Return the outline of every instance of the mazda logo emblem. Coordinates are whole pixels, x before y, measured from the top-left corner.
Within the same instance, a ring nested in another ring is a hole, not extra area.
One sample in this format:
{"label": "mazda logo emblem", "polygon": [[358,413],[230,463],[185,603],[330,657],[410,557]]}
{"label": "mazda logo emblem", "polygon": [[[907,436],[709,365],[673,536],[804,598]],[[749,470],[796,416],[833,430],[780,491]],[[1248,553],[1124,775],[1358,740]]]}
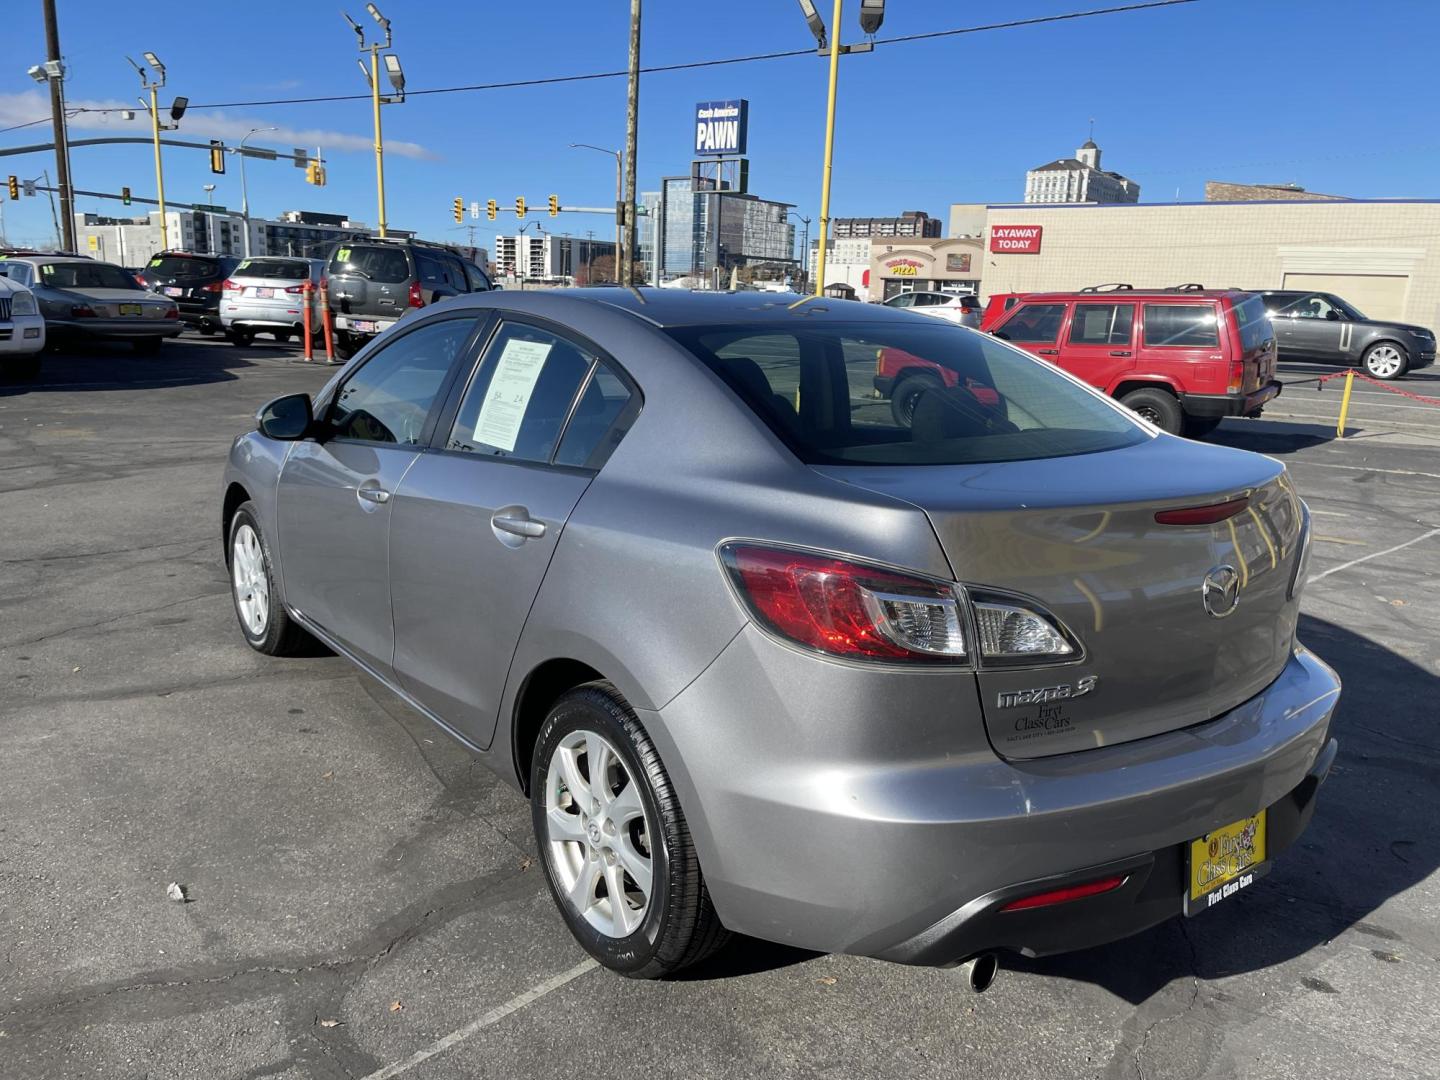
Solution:
{"label": "mazda logo emblem", "polygon": [[1206,611],[1215,618],[1223,618],[1232,614],[1238,605],[1240,589],[1240,577],[1234,566],[1222,565],[1209,570],[1202,583],[1202,598]]}

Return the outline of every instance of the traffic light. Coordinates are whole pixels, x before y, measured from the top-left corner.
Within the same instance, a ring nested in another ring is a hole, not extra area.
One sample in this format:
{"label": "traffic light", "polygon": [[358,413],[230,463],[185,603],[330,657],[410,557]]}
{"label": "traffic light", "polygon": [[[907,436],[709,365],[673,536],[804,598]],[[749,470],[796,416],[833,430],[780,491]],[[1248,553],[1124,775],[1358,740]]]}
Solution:
{"label": "traffic light", "polygon": [[493,221],[497,218],[498,208],[496,199],[489,199],[486,204],[487,208],[486,211],[488,219]]}
{"label": "traffic light", "polygon": [[127,186],[121,188],[121,198],[123,205],[130,206],[132,201],[131,189]]}
{"label": "traffic light", "polygon": [[526,202],[525,198],[522,196],[515,199],[515,211],[517,218],[523,219],[527,213]]}
{"label": "traffic light", "polygon": [[464,219],[464,202],[462,198],[456,197],[453,201],[453,216],[456,223],[462,223]]}
{"label": "traffic light", "polygon": [[325,186],[326,182],[326,172],[322,165],[317,161],[311,159],[306,166],[306,182],[318,186]]}
{"label": "traffic light", "polygon": [[548,208],[549,216],[554,217],[558,216],[559,208],[558,196],[554,194],[548,195]]}
{"label": "traffic light", "polygon": [[223,142],[216,140],[210,140],[210,167],[213,174],[225,174],[225,151]]}
{"label": "traffic light", "polygon": [[8,176],[8,190],[9,196],[12,201],[18,201],[20,196],[19,189],[19,181],[17,176],[12,174]]}

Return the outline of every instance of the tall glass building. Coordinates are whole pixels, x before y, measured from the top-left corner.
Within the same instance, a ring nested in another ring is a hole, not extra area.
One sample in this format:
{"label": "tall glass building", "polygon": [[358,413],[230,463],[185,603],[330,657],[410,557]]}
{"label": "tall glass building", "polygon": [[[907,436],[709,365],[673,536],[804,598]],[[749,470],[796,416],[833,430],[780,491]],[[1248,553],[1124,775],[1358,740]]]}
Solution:
{"label": "tall glass building", "polygon": [[727,276],[733,267],[784,264],[798,271],[794,250],[794,228],[786,216],[792,204],[764,200],[750,194],[728,190],[725,182],[702,176],[664,177],[657,205],[653,208],[651,248],[656,254],[651,280],[657,284],[685,276],[709,278],[717,268]]}

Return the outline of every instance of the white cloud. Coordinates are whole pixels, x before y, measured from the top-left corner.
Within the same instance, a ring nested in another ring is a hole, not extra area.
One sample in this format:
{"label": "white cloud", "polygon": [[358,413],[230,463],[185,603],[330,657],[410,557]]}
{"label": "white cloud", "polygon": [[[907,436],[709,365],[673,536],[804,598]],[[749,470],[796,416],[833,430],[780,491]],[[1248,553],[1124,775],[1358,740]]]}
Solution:
{"label": "white cloud", "polygon": [[[278,130],[258,135],[251,144],[286,150],[295,147],[320,148],[324,153],[373,150],[372,137],[330,130],[272,125],[262,118],[237,116],[229,113],[188,111],[185,115],[181,129],[171,137],[193,140],[223,139],[232,146],[253,129],[276,126]],[[149,115],[137,105],[118,100],[67,101],[70,131],[101,131],[119,135],[150,136]],[[37,90],[0,95],[0,129],[49,118],[49,98]],[[434,159],[438,156],[418,143],[387,139],[385,145],[387,154],[419,159]],[[128,109],[136,109],[135,120],[125,121],[118,112],[74,111],[92,109]],[[34,126],[38,141],[49,138],[44,123]],[[24,142],[26,132],[8,132],[7,141]]]}

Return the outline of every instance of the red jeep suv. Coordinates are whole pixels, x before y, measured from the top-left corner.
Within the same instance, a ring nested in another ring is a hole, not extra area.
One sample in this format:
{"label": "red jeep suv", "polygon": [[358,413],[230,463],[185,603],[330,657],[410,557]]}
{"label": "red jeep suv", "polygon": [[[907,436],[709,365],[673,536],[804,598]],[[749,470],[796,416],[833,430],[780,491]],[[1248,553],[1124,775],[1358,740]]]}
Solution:
{"label": "red jeep suv", "polygon": [[[985,330],[1058,366],[1117,399],[1160,428],[1173,434],[1201,437],[1213,431],[1225,416],[1255,417],[1282,389],[1275,377],[1276,339],[1260,296],[1236,290],[1207,290],[1192,286],[1145,291],[1120,284],[1067,293],[1021,294],[997,318],[988,310]],[[897,418],[904,416],[927,381],[935,382],[939,373],[883,350],[877,361],[876,389],[890,398]]]}

